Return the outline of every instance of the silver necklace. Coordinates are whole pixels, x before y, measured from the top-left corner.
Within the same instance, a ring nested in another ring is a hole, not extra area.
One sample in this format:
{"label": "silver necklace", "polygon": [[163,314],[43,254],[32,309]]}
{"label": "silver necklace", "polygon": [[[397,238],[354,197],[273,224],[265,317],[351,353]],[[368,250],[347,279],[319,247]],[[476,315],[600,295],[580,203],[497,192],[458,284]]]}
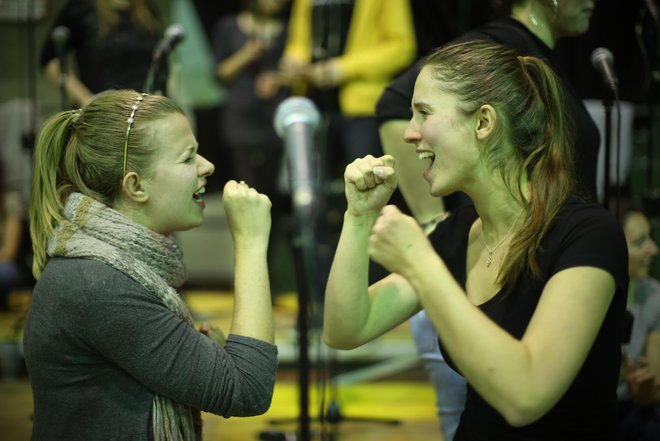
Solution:
{"label": "silver necklace", "polygon": [[523,212],[522,210],[512,224],[507,232],[499,242],[492,248],[489,247],[485,240],[483,232],[483,224],[481,225],[481,229],[480,236],[484,245],[488,252],[486,260],[486,267],[490,267],[493,261],[493,254],[498,247],[507,239],[513,230],[513,229]]}

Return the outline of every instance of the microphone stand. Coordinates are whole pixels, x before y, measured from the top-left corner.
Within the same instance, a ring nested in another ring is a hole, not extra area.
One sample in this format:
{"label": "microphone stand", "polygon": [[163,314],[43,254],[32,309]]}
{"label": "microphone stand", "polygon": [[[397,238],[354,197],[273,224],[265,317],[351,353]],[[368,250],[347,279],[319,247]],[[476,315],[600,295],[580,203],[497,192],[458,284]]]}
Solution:
{"label": "microphone stand", "polygon": [[63,70],[60,74],[59,83],[60,94],[61,110],[64,111],[68,109],[68,102],[66,89],[66,85],[67,75]]}
{"label": "microphone stand", "polygon": [[299,390],[300,410],[298,440],[307,441],[311,440],[311,435],[309,409],[309,375],[310,369],[308,337],[309,327],[308,319],[309,299],[315,298],[314,294],[315,268],[316,256],[314,236],[314,223],[311,205],[303,206],[293,205],[299,234],[298,240],[293,242],[297,262],[296,271],[298,290],[298,314],[297,321],[299,345],[299,357],[298,361],[299,373]]}
{"label": "microphone stand", "polygon": [[152,58],[145,82],[143,88],[143,92],[149,94],[153,93],[154,82],[158,75],[159,74],[162,57],[158,57],[154,55]]}
{"label": "microphone stand", "polygon": [[68,74],[67,61],[66,59],[67,55],[63,50],[58,50],[59,56],[59,61],[60,73],[58,83],[59,83],[60,99],[61,110],[64,111],[68,110],[68,100],[66,86]]}
{"label": "microphone stand", "polygon": [[[287,436],[283,433],[278,431],[262,431],[259,435],[259,439],[279,441],[294,439],[298,441],[312,441],[311,422],[309,411],[309,390],[311,365],[309,355],[309,321],[314,299],[318,298],[315,287],[316,281],[316,258],[317,252],[315,244],[315,199],[311,188],[304,188],[305,191],[300,192],[295,162],[297,158],[291,156],[286,160],[289,172],[289,183],[292,190],[292,203],[294,219],[293,240],[294,255],[298,295],[297,331],[298,335],[298,355],[299,415],[297,419],[299,426],[294,436]],[[305,129],[302,125],[294,125],[292,137],[300,140],[306,136]],[[271,421],[271,424],[277,424],[284,421]],[[290,139],[285,142],[295,142]]]}
{"label": "microphone stand", "polygon": [[151,94],[155,91],[161,91],[165,95],[166,80],[164,83],[159,77],[162,65],[167,59],[173,47],[161,48],[157,45],[154,50],[143,89],[143,93]]}
{"label": "microphone stand", "polygon": [[604,174],[604,207],[609,210],[610,208],[610,184],[611,150],[611,115],[612,101],[608,94],[603,100],[603,104],[605,117],[604,126]]}

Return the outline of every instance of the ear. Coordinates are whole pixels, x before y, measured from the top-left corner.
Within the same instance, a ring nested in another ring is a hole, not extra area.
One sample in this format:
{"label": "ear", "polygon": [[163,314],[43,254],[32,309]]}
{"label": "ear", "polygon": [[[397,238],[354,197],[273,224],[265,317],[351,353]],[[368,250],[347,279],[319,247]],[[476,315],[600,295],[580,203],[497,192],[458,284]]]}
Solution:
{"label": "ear", "polygon": [[492,133],[494,132],[497,120],[497,115],[495,110],[492,106],[488,104],[483,104],[477,112],[476,128],[475,128],[477,139],[484,140],[491,136]]}
{"label": "ear", "polygon": [[147,202],[149,199],[149,195],[144,187],[141,182],[140,177],[136,172],[128,172],[124,177],[122,184],[123,191],[128,198],[136,202],[141,203]]}

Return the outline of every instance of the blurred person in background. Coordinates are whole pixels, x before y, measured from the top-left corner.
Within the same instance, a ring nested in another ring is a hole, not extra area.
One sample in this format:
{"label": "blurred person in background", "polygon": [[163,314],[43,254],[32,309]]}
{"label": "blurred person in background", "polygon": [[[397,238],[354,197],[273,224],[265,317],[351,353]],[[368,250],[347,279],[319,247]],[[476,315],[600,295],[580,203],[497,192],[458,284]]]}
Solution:
{"label": "blurred person in background", "polygon": [[222,140],[222,157],[226,159],[224,173],[232,179],[245,181],[269,197],[273,203],[271,237],[269,251],[269,266],[273,291],[287,291],[290,287],[291,275],[284,255],[289,254],[286,217],[289,203],[280,182],[284,168],[284,147],[273,126],[273,118],[276,108],[289,93],[278,72],[278,64],[284,49],[289,6],[289,0],[242,0],[243,9],[236,14],[228,14],[219,19],[213,30],[211,41],[216,63],[215,75],[228,92],[220,116],[218,134]]}
{"label": "blurred person in background", "polygon": [[19,267],[17,259],[21,245],[23,230],[24,215],[23,204],[21,200],[20,193],[7,187],[5,177],[5,169],[4,164],[0,160],[0,311],[9,311],[10,307],[9,300],[9,296],[16,280],[19,276]]}
{"label": "blurred person in background", "polygon": [[628,310],[632,316],[632,326],[629,339],[623,349],[624,357],[618,391],[620,419],[620,433],[622,441],[651,441],[660,439],[660,282],[649,275],[652,260],[658,253],[658,248],[651,235],[651,225],[648,218],[640,211],[631,211],[624,215],[622,223],[628,247],[630,283],[628,293]]}
{"label": "blurred person in background", "polygon": [[[96,93],[111,89],[131,89],[143,91],[147,78],[154,50],[161,38],[163,30],[163,22],[150,0],[69,0],[59,12],[43,45],[40,63],[48,79],[56,86],[60,85],[62,71],[61,57],[68,57],[70,53],[74,54],[76,70],[65,69],[66,78],[65,87],[66,94],[73,107],[82,107],[89,103]],[[58,28],[69,31],[63,43],[63,53],[59,53],[58,45],[54,40],[54,31]],[[167,71],[166,67],[159,70],[159,76],[153,83],[165,86]]]}

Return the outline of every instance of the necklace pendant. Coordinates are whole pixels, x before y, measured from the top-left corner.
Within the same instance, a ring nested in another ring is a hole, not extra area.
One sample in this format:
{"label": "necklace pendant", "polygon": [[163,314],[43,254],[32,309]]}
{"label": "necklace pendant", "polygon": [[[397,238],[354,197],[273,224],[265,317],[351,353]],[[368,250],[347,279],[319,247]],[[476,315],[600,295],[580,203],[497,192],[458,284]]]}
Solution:
{"label": "necklace pendant", "polygon": [[486,261],[486,266],[487,268],[491,266],[493,259],[493,252],[491,251],[489,251],[488,254]]}

